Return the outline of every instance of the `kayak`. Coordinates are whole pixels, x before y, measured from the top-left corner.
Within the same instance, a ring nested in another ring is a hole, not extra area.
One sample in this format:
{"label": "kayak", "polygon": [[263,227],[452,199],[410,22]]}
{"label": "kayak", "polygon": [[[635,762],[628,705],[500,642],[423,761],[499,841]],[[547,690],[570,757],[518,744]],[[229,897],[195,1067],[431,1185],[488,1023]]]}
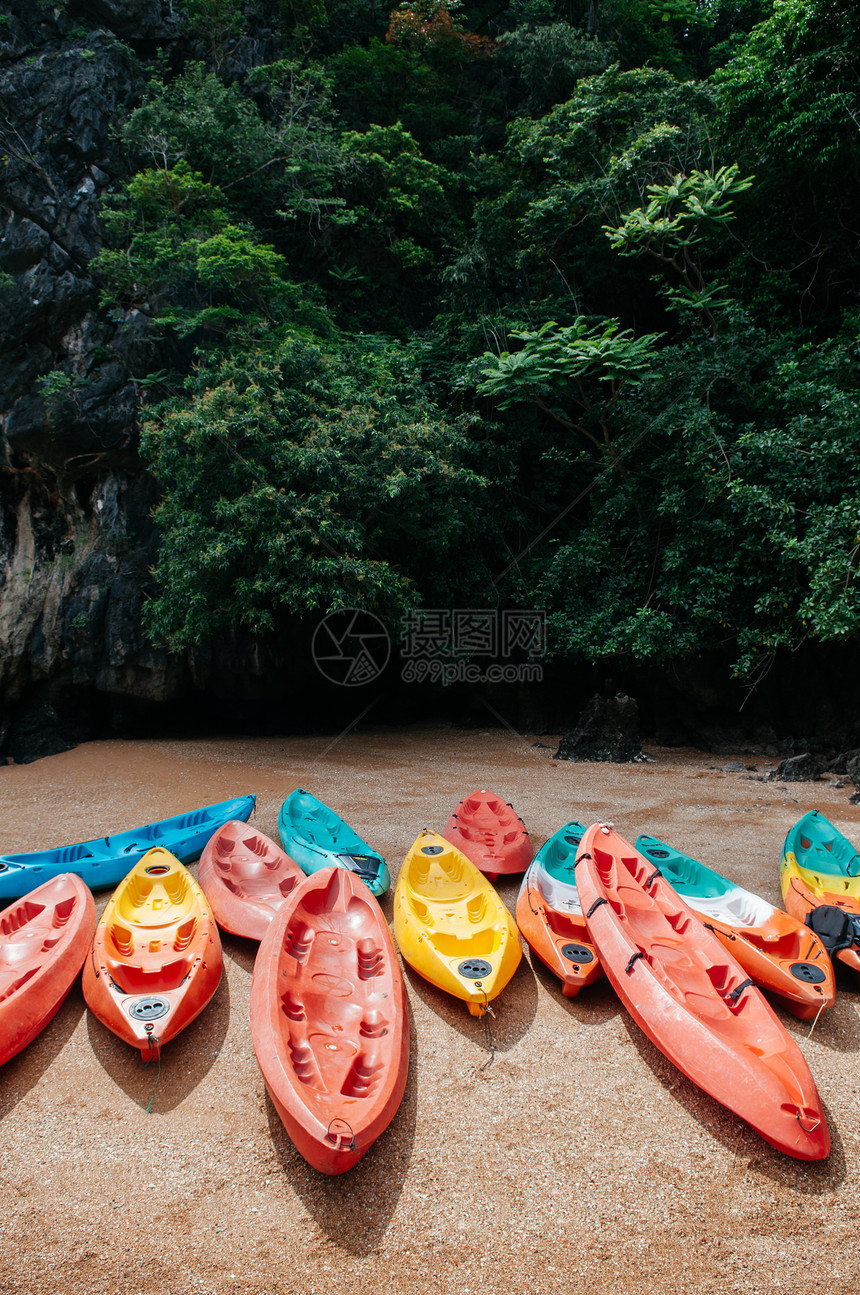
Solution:
{"label": "kayak", "polygon": [[334,811],[305,790],[297,788],[284,800],[279,814],[278,827],[284,849],[306,875],[311,875],[323,868],[334,866],[356,873],[377,898],[390,888],[390,876],[384,860]]}
{"label": "kayak", "polygon": [[522,873],[531,861],[534,851],[523,821],[510,804],[492,792],[482,789],[472,793],[459,802],[449,818],[442,835],[462,852],[489,880],[494,881],[501,875]]}
{"label": "kayak", "polygon": [[94,933],[91,955],[84,964],[83,989],[86,1002],[97,1018],[117,1036],[139,1050],[147,1062],[160,1055],[160,1050],[201,1012],[217,990],[222,971],[222,953],[216,925],[204,894],[188,870],[167,850],[155,846],[135,865],[111,897]]}
{"label": "kayak", "polygon": [[603,971],[587,929],[575,880],[575,865],[577,848],[586,829],[581,823],[572,821],[557,831],[537,852],[523,879],[516,906],[516,921],[521,933],[535,953],[562,982],[562,993],[568,997],[575,997],[582,988],[600,978]]}
{"label": "kayak", "polygon": [[184,863],[196,859],[214,831],[229,819],[247,820],[255,806],[256,796],[248,795],[204,807],[187,813],[102,838],[74,845],[39,851],[0,856],[0,898],[17,898],[45,880],[65,872],[79,876],[92,889],[117,885],[148,850],[157,845],[167,849]]}
{"label": "kayak", "polygon": [[830,1152],[830,1137],[821,1101],[803,1055],[737,961],[670,886],[657,869],[608,825],[598,823],[587,830],[580,847],[576,879],[590,932],[607,975],[622,1002],[648,1037],[689,1079],[755,1128],[767,1142],[788,1155],[807,1160],[824,1159]]}
{"label": "kayak", "polygon": [[321,869],[292,892],[272,920],[261,941],[254,968],[250,997],[251,1036],[264,1081],[286,1130],[303,1158],[324,1174],[339,1174],[351,1169],[392,1121],[405,1091],[409,1057],[408,1009],[402,975],[384,916],[357,875],[343,868]]}
{"label": "kayak", "polygon": [[823,1007],[833,1006],[836,990],[832,965],[822,940],[796,917],[777,909],[768,902],[652,836],[641,834],[636,841],[636,850],[659,867],[666,880],[690,907],[695,910],[758,986],[768,992],[785,1008],[801,1019],[813,1019]]}
{"label": "kayak", "polygon": [[217,830],[205,846],[197,868],[197,880],[209,903],[216,921],[221,928],[233,934],[259,941],[277,912],[304,879],[304,875],[297,865],[268,837],[238,820],[231,820]]}
{"label": "kayak", "polygon": [[[839,919],[839,914],[817,913],[819,909],[841,909],[843,916],[860,915],[860,856],[849,840],[832,825],[818,810],[806,814],[789,830],[784,844],[780,870],[781,889],[786,909],[807,924],[821,922],[823,930],[828,917]],[[860,975],[860,936],[849,930],[845,944],[833,950],[833,955]]]}
{"label": "kayak", "polygon": [[61,874],[38,887],[0,913],[0,1064],[4,1063],[27,1046],[54,1017],[77,977],[90,948],[95,922],[95,906],[91,892],[77,876]]}
{"label": "kayak", "polygon": [[469,860],[440,834],[424,830],[415,841],[402,866],[394,896],[394,934],[402,956],[416,972],[436,986],[466,1002],[471,1015],[482,1016],[514,974],[522,955],[516,925],[495,889]]}

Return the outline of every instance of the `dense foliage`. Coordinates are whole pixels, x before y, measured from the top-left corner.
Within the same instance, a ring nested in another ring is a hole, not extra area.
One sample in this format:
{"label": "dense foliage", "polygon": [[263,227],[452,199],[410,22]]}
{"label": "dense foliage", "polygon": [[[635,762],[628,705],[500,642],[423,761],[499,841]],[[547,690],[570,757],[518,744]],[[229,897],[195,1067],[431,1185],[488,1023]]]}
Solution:
{"label": "dense foliage", "polygon": [[860,147],[860,20],[850,0],[517,0],[508,6],[416,0],[391,11],[364,0],[187,0],[184,45],[154,59],[147,97],[120,125],[132,176],[103,207],[109,242],[96,264],[106,309],[125,319],[144,312],[173,344],[176,370],[137,375],[147,394],[142,452],[161,484],[159,591],[148,608],[151,633],[178,646],[199,641],[238,621],[258,633],[289,613],[361,604],[393,619],[404,606],[509,603],[548,609],[554,651],[575,660],[613,656],[661,662],[724,644],[745,678],[806,639],[843,640],[860,632],[860,418],[858,398]]}

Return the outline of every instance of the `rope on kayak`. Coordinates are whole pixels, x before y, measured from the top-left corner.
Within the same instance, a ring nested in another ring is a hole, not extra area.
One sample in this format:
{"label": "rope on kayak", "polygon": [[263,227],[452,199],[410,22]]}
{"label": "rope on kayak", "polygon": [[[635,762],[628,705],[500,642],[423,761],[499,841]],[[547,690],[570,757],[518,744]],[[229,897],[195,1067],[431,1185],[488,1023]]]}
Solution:
{"label": "rope on kayak", "polygon": [[820,1118],[814,1122],[811,1128],[805,1128],[802,1122],[801,1113],[798,1109],[796,1113],[797,1120],[802,1130],[809,1135],[815,1132],[822,1122]]}
{"label": "rope on kayak", "polygon": [[150,1065],[157,1050],[158,1066],[155,1084],[148,1104],[146,1108],[146,1113],[150,1115],[160,1079],[161,1069],[161,1056],[158,1038],[151,1033],[153,1026],[147,1025],[147,1039],[150,1049],[150,1055],[148,1059],[142,1063],[145,1069]]}
{"label": "rope on kayak", "polygon": [[336,1123],[345,1125],[349,1132],[350,1140],[348,1150],[351,1152],[355,1150],[355,1134],[349,1122],[339,1117],[334,1117],[329,1123],[326,1133],[327,1138],[334,1143],[340,1150],[340,1140],[343,1135],[338,1131],[332,1134],[332,1125]]}
{"label": "rope on kayak", "polygon": [[736,986],[732,991],[725,995],[725,998],[736,1003],[740,996],[745,989],[753,985],[752,979],[747,978]]}
{"label": "rope on kayak", "polygon": [[651,875],[643,882],[643,888],[649,887],[658,877],[662,877],[663,874],[659,868],[655,868]]}
{"label": "rope on kayak", "polygon": [[824,1000],[822,1000],[808,1033],[807,1038],[811,1037],[811,1036],[821,1014],[826,1004]]}
{"label": "rope on kayak", "polygon": [[592,855],[589,853],[584,853],[575,859],[573,867],[574,867],[574,870],[579,863],[586,859],[592,859]]}
{"label": "rope on kayak", "polygon": [[586,914],[586,919],[590,918],[599,906],[609,902],[606,898],[601,896],[596,899],[591,906]]}
{"label": "rope on kayak", "polygon": [[527,901],[533,915],[538,916],[539,914],[539,910],[535,909],[531,901],[531,884],[529,879],[527,877],[526,885]]}
{"label": "rope on kayak", "polygon": [[96,966],[94,955],[95,937],[94,933],[93,940],[91,946],[91,959],[94,973],[96,978],[100,978],[100,973]]}
{"label": "rope on kayak", "polygon": [[485,1001],[482,1016],[485,1028],[486,1040],[485,1048],[489,1055],[487,1059],[479,1069],[478,1074],[482,1073],[494,1063],[495,1057],[495,1045],[489,1018],[495,1016],[495,1012],[490,1006],[488,997],[485,989],[481,986]]}
{"label": "rope on kayak", "polygon": [[644,958],[646,954],[641,949],[632,954],[625,968],[625,973],[630,974],[637,959]]}

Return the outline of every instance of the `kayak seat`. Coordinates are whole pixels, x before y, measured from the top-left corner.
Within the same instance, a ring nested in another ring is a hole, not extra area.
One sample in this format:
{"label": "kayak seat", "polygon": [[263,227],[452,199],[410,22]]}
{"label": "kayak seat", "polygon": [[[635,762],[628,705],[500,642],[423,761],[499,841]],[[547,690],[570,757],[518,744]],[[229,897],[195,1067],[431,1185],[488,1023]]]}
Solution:
{"label": "kayak seat", "polygon": [[669,924],[676,933],[681,934],[685,933],[689,927],[691,919],[688,913],[678,910],[679,911],[665,914],[666,919]]}
{"label": "kayak seat", "polygon": [[108,932],[108,944],[112,943],[118,954],[122,957],[127,957],[133,952],[134,944],[132,931],[120,924],[115,922],[110,925]]}
{"label": "kayak seat", "polygon": [[126,913],[133,913],[144,906],[153,889],[154,883],[151,879],[138,872],[134,872],[121,894],[116,907]]}
{"label": "kayak seat", "polygon": [[434,925],[434,920],[428,905],[414,895],[407,893],[407,901],[417,921],[422,925],[430,926]]}
{"label": "kayak seat", "polygon": [[355,1058],[341,1089],[343,1095],[356,1098],[368,1098],[379,1083],[385,1069],[384,1064],[376,1053],[360,1051]]}
{"label": "kayak seat", "polygon": [[359,1032],[363,1037],[372,1038],[379,1038],[387,1034],[389,1029],[389,1022],[382,1012],[376,1009],[370,1009],[363,1015],[359,1028]]}
{"label": "kayak seat", "polygon": [[181,952],[188,948],[194,937],[197,926],[197,918],[192,915],[179,926],[173,946],[175,951]]}
{"label": "kayak seat", "polygon": [[53,928],[60,928],[64,926],[74,911],[76,904],[75,897],[71,897],[55,905],[52,921]]}
{"label": "kayak seat", "polygon": [[170,873],[165,876],[162,883],[170,902],[174,905],[179,906],[183,904],[189,892],[188,874],[177,870]]}
{"label": "kayak seat", "polygon": [[436,932],[432,938],[432,942],[442,956],[449,957],[462,957],[465,945],[470,956],[480,956],[495,953],[499,945],[499,933],[492,929],[475,931],[464,931],[462,935],[446,932]]}
{"label": "kayak seat", "polygon": [[216,861],[221,868],[229,869],[230,865],[230,857],[236,845],[236,841],[220,834],[215,845],[215,849]]}
{"label": "kayak seat", "polygon": [[307,1014],[303,1002],[293,992],[289,991],[283,995],[281,1002],[281,1007],[283,1012],[289,1019],[297,1022],[307,1020]]}
{"label": "kayak seat", "polygon": [[291,1034],[289,1044],[289,1050],[293,1071],[301,1083],[323,1091],[325,1089],[318,1063],[314,1054],[306,1039],[302,1038],[294,1038]]}
{"label": "kayak seat", "polygon": [[315,938],[313,928],[300,922],[293,927],[287,930],[284,945],[285,952],[291,956],[300,964],[304,964],[307,960]]}
{"label": "kayak seat", "polygon": [[481,923],[484,919],[487,913],[487,895],[485,891],[482,891],[477,894],[467,901],[466,908],[469,921],[476,924]]}
{"label": "kayak seat", "polygon": [[11,935],[44,911],[45,907],[26,900],[4,916],[0,928],[5,936]]}
{"label": "kayak seat", "polygon": [[136,964],[115,961],[109,957],[107,961],[108,972],[113,980],[125,994],[151,993],[156,991],[165,992],[178,988],[190,970],[190,959],[180,958],[170,963],[149,968]]}
{"label": "kayak seat", "polygon": [[380,945],[369,936],[358,941],[356,948],[358,964],[358,974],[361,980],[367,980],[384,973],[386,969],[383,951]]}
{"label": "kayak seat", "polygon": [[15,976],[5,988],[0,989],[0,1003],[4,1002],[11,997],[36,974],[39,968],[32,967],[20,975]]}

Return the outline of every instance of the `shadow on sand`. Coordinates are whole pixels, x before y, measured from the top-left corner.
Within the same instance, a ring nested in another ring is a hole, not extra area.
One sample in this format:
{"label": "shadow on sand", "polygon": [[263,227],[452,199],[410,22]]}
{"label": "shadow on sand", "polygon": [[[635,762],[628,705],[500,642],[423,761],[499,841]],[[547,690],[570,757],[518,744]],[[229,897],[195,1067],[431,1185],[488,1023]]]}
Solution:
{"label": "shadow on sand", "polygon": [[396,1208],[410,1164],[415,1135],[417,1112],[417,1032],[411,1027],[409,1071],[402,1101],[391,1123],[353,1169],[341,1175],[328,1176],[310,1166],[294,1146],[282,1123],[272,1100],[266,1091],[267,1113],[274,1151],[288,1181],[324,1234],[334,1243],[350,1254],[361,1257],[375,1251],[384,1235]]}
{"label": "shadow on sand", "polygon": [[604,977],[585,987],[574,997],[568,997],[563,994],[560,981],[528,947],[527,952],[537,984],[545,990],[579,1024],[587,1027],[605,1024],[619,1015],[623,1010],[616,994],[608,980]]}
{"label": "shadow on sand", "polygon": [[6,1062],[2,1069],[2,1082],[0,1086],[0,1119],[4,1118],[34,1086],[62,1052],[75,1030],[85,1010],[85,1005],[79,977],[52,1020],[27,1047]]}
{"label": "shadow on sand", "polygon": [[176,1037],[163,1047],[159,1072],[157,1062],[144,1065],[138,1052],[107,1029],[92,1012],[88,1012],[87,1023],[91,1045],[97,1060],[118,1086],[144,1111],[152,1100],[151,1113],[165,1113],[174,1109],[197,1087],[211,1068],[225,1040],[229,1023],[230,1001],[228,979],[223,974],[218,990],[199,1016]]}
{"label": "shadow on sand", "polygon": [[506,1053],[514,1047],[528,1031],[537,1010],[538,986],[528,960],[523,958],[509,983],[491,1003],[493,1016],[480,1018],[471,1015],[465,1002],[452,996],[428,981],[404,962],[405,977],[410,991],[436,1015],[440,1017],[453,1029],[483,1050],[488,1046],[487,1021],[490,1028],[495,1053]]}
{"label": "shadow on sand", "polygon": [[843,1182],[847,1170],[842,1141],[825,1107],[831,1138],[831,1152],[826,1160],[813,1162],[797,1159],[772,1147],[749,1125],[689,1080],[656,1047],[624,1010],[621,1015],[636,1050],[663,1086],[682,1107],[735,1157],[747,1161],[740,1172],[746,1172],[751,1166],[776,1182],[808,1195],[828,1194]]}

